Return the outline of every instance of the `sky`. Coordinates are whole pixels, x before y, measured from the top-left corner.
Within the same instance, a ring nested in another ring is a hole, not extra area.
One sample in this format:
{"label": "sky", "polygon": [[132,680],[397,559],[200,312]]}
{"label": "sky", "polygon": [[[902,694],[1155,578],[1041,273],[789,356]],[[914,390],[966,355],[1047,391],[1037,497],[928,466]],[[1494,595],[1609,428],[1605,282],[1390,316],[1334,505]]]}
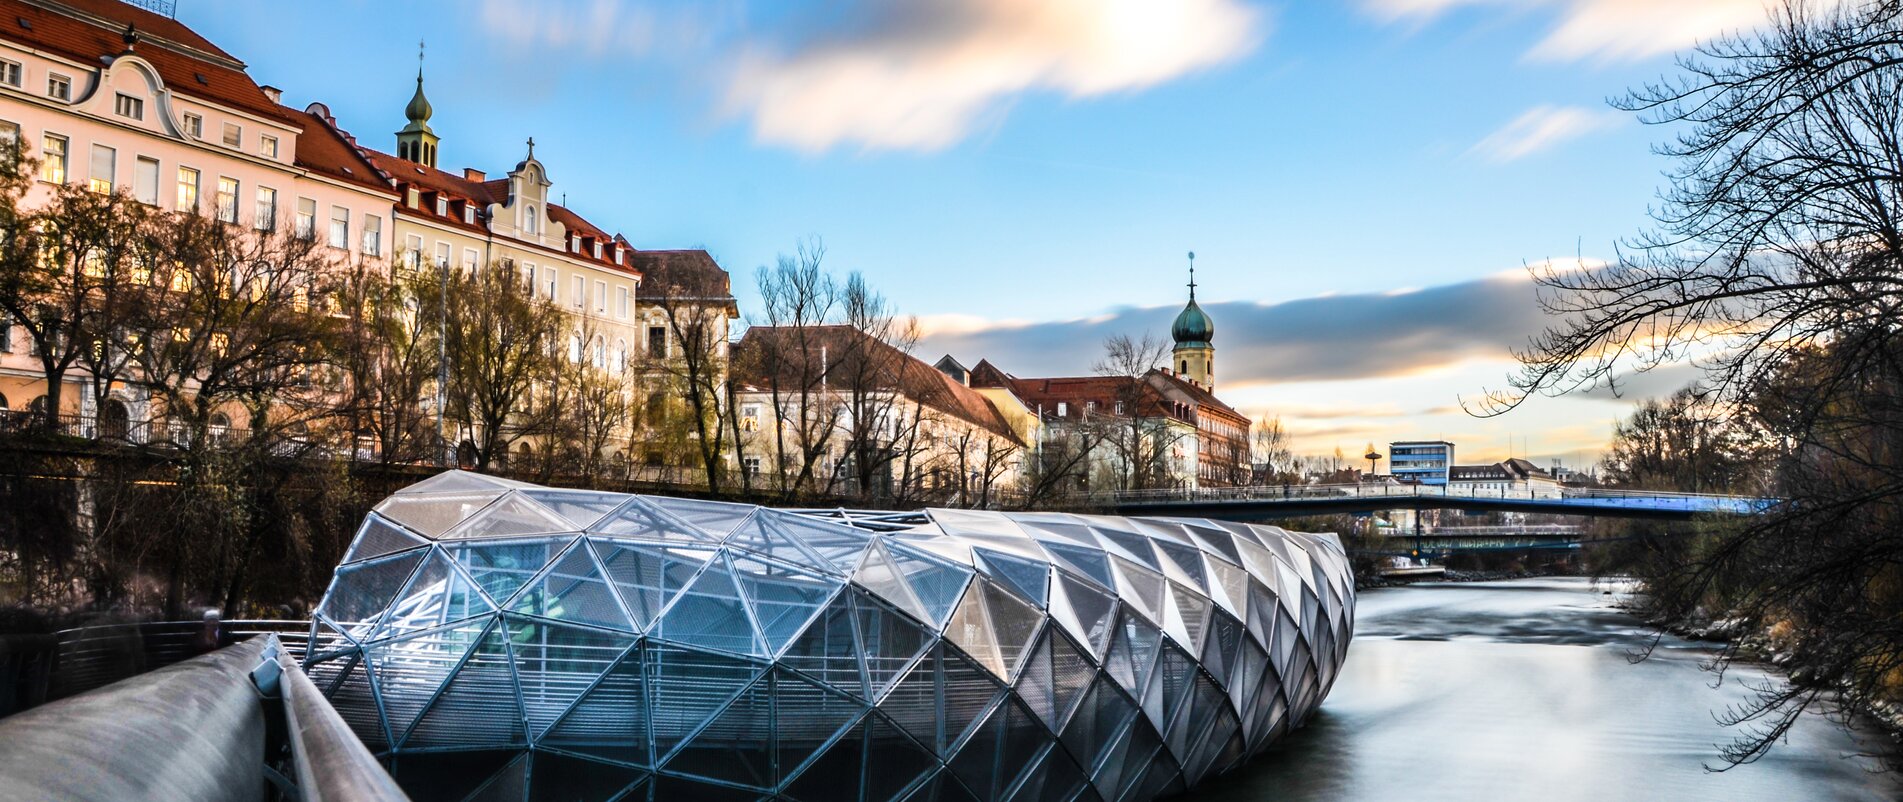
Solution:
{"label": "sky", "polygon": [[1510,350],[1549,322],[1535,308],[1527,264],[1609,260],[1620,240],[1642,232],[1669,163],[1651,149],[1676,133],[1611,108],[1608,99],[1675,74],[1674,56],[1702,40],[1755,26],[1765,18],[1761,0],[829,0],[790,2],[595,0],[260,3],[249,0],[179,0],[177,16],[247,63],[254,80],[283,88],[285,103],[323,102],[361,142],[390,151],[416,76],[419,43],[445,170],[471,166],[499,175],[521,159],[529,136],[567,205],[645,249],[705,247],[732,273],[743,312],[752,307],[754,271],[806,240],[822,240],[830,269],[859,272],[925,329],[917,356],[988,360],[1016,376],[1087,375],[1110,334],[1166,333],[1186,294],[1187,251],[1196,252],[1197,297],[1215,321],[1218,394],[1251,417],[1279,416],[1302,454],[1361,453],[1368,442],[1429,438],[1456,441],[1461,463],[1520,456],[1578,466],[1593,460],[1635,398],[1666,393],[1696,377],[1682,366],[1630,380],[1621,391],[1535,399],[1503,417],[1477,418],[1466,410],[1513,369]]}

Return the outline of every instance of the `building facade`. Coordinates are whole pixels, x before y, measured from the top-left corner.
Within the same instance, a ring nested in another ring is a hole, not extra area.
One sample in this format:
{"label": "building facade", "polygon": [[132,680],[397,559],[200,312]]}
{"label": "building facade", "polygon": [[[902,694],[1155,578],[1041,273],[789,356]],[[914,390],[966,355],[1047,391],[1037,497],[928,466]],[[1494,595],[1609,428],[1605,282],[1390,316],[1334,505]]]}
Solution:
{"label": "building facade", "polygon": [[1406,483],[1441,486],[1448,484],[1455,457],[1455,444],[1445,441],[1396,441],[1389,444],[1390,473],[1396,480]]}
{"label": "building facade", "polygon": [[1488,465],[1458,465],[1450,468],[1449,492],[1473,495],[1529,496],[1535,498],[1558,498],[1561,494],[1561,484],[1551,474],[1526,459],[1514,458]]}

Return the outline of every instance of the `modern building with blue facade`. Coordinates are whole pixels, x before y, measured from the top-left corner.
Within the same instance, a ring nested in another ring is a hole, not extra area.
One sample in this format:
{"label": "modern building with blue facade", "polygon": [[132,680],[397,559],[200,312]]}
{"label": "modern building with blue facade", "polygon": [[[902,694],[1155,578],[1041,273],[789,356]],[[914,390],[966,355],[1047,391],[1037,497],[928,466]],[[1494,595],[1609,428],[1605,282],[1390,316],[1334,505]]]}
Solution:
{"label": "modern building with blue facade", "polygon": [[1397,480],[1427,485],[1445,485],[1449,482],[1451,469],[1455,458],[1455,445],[1446,441],[1398,441],[1390,443],[1389,452],[1390,472]]}

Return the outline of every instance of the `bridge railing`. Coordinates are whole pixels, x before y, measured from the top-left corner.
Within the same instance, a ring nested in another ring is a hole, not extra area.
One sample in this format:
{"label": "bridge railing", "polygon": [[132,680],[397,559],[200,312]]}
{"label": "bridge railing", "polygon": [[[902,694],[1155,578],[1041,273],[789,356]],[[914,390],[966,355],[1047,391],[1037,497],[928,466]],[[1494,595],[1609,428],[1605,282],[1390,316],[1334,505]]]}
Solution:
{"label": "bridge railing", "polygon": [[1743,503],[1761,503],[1769,501],[1721,494],[1565,487],[1494,488],[1449,485],[1430,485],[1375,483],[1315,485],[1278,485],[1204,488],[1170,488],[1114,491],[1074,495],[1069,499],[1080,504],[1122,504],[1152,502],[1289,501],[1342,500],[1368,498],[1416,499],[1435,498],[1546,502],[1616,502],[1619,506],[1673,508],[1692,506],[1718,508]]}
{"label": "bridge railing", "polygon": [[265,634],[276,634],[285,651],[301,658],[308,640],[310,622],[291,620],[224,620],[210,618],[199,621],[147,622],[73,628],[46,635],[0,635],[0,717],[98,688]]}

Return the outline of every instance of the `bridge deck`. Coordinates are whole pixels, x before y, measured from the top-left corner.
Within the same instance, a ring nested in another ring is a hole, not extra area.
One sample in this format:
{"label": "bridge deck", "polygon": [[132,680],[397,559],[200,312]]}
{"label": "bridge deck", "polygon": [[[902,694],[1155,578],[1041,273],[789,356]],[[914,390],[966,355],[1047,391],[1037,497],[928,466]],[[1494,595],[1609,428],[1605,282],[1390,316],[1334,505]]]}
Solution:
{"label": "bridge deck", "polygon": [[1559,491],[1516,492],[1451,489],[1443,486],[1366,484],[1362,485],[1283,486],[1123,492],[1095,499],[1095,504],[1120,515],[1190,516],[1244,521],[1316,515],[1403,509],[1445,509],[1479,511],[1526,512],[1587,516],[1686,520],[1703,515],[1743,515],[1763,512],[1780,502],[1776,499],[1704,494],[1564,488]]}

